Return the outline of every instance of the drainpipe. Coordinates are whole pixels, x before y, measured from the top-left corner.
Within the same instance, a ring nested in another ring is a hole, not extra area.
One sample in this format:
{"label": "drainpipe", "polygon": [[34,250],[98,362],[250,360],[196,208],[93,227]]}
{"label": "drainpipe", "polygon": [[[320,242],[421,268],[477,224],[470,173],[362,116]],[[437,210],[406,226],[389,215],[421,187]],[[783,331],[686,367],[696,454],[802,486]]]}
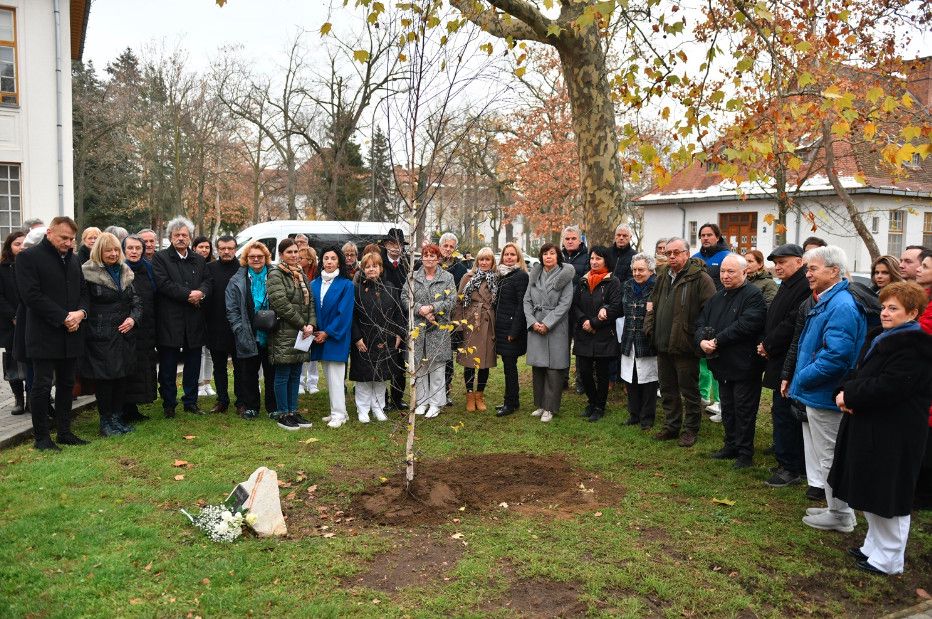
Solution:
{"label": "drainpipe", "polygon": [[63,127],[63,87],[61,38],[62,34],[61,21],[61,0],[53,0],[53,8],[55,43],[56,94],[56,123],[58,179],[58,216],[65,216],[64,181],[64,150]]}
{"label": "drainpipe", "polygon": [[683,207],[678,205],[679,210],[682,212],[682,216],[681,233],[680,238],[686,239],[686,220],[687,216],[686,209]]}

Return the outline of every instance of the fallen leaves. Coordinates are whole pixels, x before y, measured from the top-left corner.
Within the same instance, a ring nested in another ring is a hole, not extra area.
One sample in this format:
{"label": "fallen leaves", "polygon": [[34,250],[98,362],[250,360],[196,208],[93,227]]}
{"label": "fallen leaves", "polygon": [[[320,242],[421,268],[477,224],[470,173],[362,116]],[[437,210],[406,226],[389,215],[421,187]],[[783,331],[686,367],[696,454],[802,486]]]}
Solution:
{"label": "fallen leaves", "polygon": [[319,439],[315,437],[311,437],[302,441],[301,442],[305,444],[311,444],[319,441]]}
{"label": "fallen leaves", "polygon": [[177,481],[181,481],[185,479],[185,477],[183,474],[179,474],[174,476],[174,480]]}
{"label": "fallen leaves", "polygon": [[711,502],[714,504],[729,506],[734,506],[736,503],[736,501],[725,498],[724,499],[720,499],[713,497]]}
{"label": "fallen leaves", "polygon": [[186,435],[182,437],[184,438],[182,439],[188,440],[192,440],[198,437],[195,435]]}
{"label": "fallen leaves", "polygon": [[194,464],[188,463],[190,462],[183,460],[177,459],[173,462],[172,466],[175,467],[179,467],[192,468]]}

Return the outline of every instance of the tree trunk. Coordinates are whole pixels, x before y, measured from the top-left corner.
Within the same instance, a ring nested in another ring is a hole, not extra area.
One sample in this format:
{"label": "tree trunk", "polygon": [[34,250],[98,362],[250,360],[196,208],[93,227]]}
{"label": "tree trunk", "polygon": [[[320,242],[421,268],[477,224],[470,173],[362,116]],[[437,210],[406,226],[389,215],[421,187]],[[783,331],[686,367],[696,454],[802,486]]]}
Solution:
{"label": "tree trunk", "polygon": [[825,167],[827,176],[836,194],[843,203],[858,235],[864,243],[869,253],[872,262],[880,256],[880,251],[869,229],[865,224],[862,217],[850,195],[840,182],[835,165],[834,145],[831,130],[830,121],[826,120],[822,122],[822,138],[825,155]]}
{"label": "tree trunk", "polygon": [[605,57],[596,27],[589,27],[557,47],[571,104],[573,127],[576,137],[580,166],[583,230],[592,244],[612,238],[613,226],[611,221],[619,215],[621,170],[617,155],[618,145],[613,105],[606,76]]}
{"label": "tree trunk", "polygon": [[291,153],[286,163],[286,188],[289,219],[294,220],[298,219],[296,203],[297,172],[296,167],[295,156]]}
{"label": "tree trunk", "polygon": [[775,183],[778,214],[773,226],[774,248],[787,243],[787,233],[786,217],[789,209],[790,201],[787,191],[786,169],[782,165],[778,164],[775,174]]}

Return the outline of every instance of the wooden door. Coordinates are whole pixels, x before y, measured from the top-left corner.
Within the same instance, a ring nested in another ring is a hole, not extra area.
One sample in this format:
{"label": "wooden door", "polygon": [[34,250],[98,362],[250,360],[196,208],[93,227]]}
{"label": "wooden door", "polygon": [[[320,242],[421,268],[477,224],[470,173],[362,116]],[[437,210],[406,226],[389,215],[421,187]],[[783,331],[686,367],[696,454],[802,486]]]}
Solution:
{"label": "wooden door", "polygon": [[730,246],[732,250],[742,255],[751,249],[757,247],[757,212],[748,212],[746,213],[728,213],[719,215],[719,224],[726,244]]}

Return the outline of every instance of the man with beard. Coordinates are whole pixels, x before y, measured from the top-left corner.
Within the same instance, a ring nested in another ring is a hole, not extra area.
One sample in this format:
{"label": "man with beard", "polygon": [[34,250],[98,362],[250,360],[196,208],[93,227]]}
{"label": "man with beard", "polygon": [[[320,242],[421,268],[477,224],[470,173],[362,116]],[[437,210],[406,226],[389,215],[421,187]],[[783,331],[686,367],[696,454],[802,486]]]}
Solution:
{"label": "man with beard", "polygon": [[213,364],[213,378],[217,393],[217,400],[210,412],[217,413],[225,413],[229,407],[228,374],[228,358],[234,360],[234,392],[238,412],[242,413],[245,409],[239,396],[239,382],[235,354],[235,345],[233,333],[227,317],[225,303],[225,290],[230,280],[241,266],[235,256],[236,242],[234,236],[224,235],[216,240],[217,259],[207,264],[207,271],[213,283],[213,294],[205,301],[205,312],[207,331],[207,345]]}

